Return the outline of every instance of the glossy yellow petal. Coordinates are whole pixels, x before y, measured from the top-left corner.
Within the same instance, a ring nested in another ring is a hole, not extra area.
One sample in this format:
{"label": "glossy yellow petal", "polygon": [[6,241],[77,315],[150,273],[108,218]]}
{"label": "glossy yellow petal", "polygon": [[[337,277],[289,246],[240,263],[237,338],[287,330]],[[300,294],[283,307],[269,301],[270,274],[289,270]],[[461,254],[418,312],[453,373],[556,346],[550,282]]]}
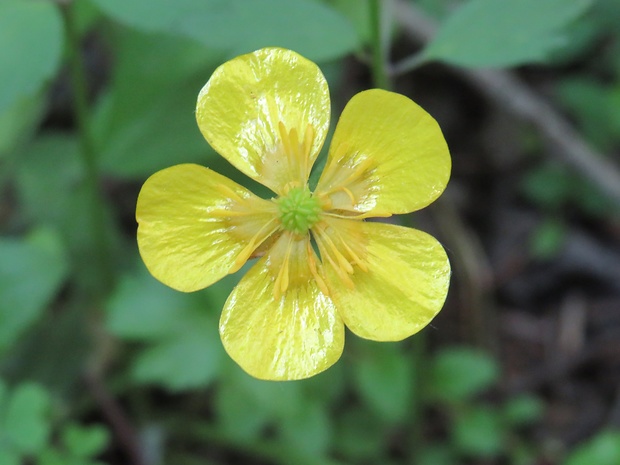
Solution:
{"label": "glossy yellow petal", "polygon": [[194,164],[184,164],[167,168],[152,175],[143,185],[138,198],[136,210],[138,245],[143,261],[153,276],[165,284],[179,291],[190,292],[204,288],[241,267],[257,247],[277,229],[276,208],[272,202],[260,199],[243,187],[209,169]]}
{"label": "glossy yellow petal", "polygon": [[319,153],[329,127],[330,107],[328,86],[322,73],[315,64],[292,51],[278,48],[266,48],[236,58],[221,65],[215,72],[199,94],[196,112],[198,125],[203,135],[213,148],[235,166],[247,175],[281,195],[286,184],[291,183],[302,185],[306,183],[311,167]]}
{"label": "glossy yellow petal", "polygon": [[358,242],[358,248],[364,251],[357,254],[363,260],[366,271],[355,265],[350,277],[352,286],[341,280],[341,272],[326,264],[326,269],[330,293],[346,325],[358,336],[368,339],[382,341],[401,340],[417,332],[427,325],[441,309],[447,295],[450,277],[450,265],[444,249],[435,238],[419,230],[381,223],[359,222],[355,226],[353,220],[336,219],[333,225],[347,236],[349,230],[357,230],[357,234],[350,237],[350,242]]}
{"label": "glossy yellow petal", "polygon": [[339,359],[344,345],[344,326],[330,298],[321,291],[322,284],[315,279],[316,270],[310,269],[320,265],[307,237],[300,239],[294,234],[285,232],[266,255],[243,277],[228,299],[220,319],[220,332],[223,344],[227,352],[246,372],[257,378],[271,380],[290,380],[307,378],[327,369]]}
{"label": "glossy yellow petal", "polygon": [[337,125],[331,145],[326,166],[317,186],[316,192],[330,197],[334,209],[352,211],[380,216],[415,211],[431,203],[442,193],[449,179],[451,164],[448,148],[437,122],[424,110],[408,98],[402,95],[374,88],[355,95],[346,106]]}

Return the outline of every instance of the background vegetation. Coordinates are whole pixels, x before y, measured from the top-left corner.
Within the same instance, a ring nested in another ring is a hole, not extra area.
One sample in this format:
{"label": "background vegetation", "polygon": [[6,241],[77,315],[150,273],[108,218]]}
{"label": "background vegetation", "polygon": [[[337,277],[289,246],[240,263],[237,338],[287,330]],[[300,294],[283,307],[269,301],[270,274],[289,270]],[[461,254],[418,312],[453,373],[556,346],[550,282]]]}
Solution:
{"label": "background vegetation", "polygon": [[[620,87],[620,4],[617,0],[64,0],[0,0],[0,464],[83,465],[305,464],[534,465],[617,465],[620,461],[620,227],[619,215]],[[143,268],[135,242],[134,202],[142,182],[157,170],[181,162],[198,162],[247,184],[199,135],[193,113],[197,94],[216,66],[234,56],[271,44],[291,48],[320,64],[330,84],[335,119],[350,96],[368,87],[389,87],[413,98],[438,119],[452,150],[454,170],[447,192],[436,205],[398,220],[433,233],[446,245],[455,271],[446,308],[424,332],[401,343],[375,344],[349,336],[342,361],[311,380],[281,384],[250,379],[224,353],[216,330],[219,312],[237,276],[194,294],[179,294],[157,283]]]}

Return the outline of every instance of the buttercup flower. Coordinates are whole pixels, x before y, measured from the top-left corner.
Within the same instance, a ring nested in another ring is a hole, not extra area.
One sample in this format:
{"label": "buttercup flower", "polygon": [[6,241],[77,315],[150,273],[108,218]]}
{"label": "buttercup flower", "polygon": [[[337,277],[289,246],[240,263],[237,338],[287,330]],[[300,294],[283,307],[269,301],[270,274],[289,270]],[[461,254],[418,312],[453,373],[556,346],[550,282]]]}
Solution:
{"label": "buttercup flower", "polygon": [[436,238],[418,230],[379,222],[365,222],[366,218],[408,213],[427,206],[439,196],[448,182],[451,164],[447,145],[435,120],[408,97],[375,88],[355,95],[347,104],[337,124],[324,169],[313,192],[307,184],[311,170],[325,140],[330,120],[330,102],[327,82],[315,64],[292,51],[270,47],[232,59],[218,68],[199,94],[196,112],[199,129],[212,147],[238,169],[274,192],[274,199],[261,199],[244,187],[207,168],[192,164],[177,165],[157,172],[145,182],[137,201],[138,243],[142,258],[154,278],[179,291],[190,292],[205,288],[241,268],[249,258],[260,257],[234,289],[224,307],[219,326],[222,342],[229,355],[248,373],[261,379],[282,380],[309,378],[337,362],[344,347],[344,325],[360,337],[378,341],[402,340],[426,326],[442,307],[448,290],[450,267],[446,254]]}

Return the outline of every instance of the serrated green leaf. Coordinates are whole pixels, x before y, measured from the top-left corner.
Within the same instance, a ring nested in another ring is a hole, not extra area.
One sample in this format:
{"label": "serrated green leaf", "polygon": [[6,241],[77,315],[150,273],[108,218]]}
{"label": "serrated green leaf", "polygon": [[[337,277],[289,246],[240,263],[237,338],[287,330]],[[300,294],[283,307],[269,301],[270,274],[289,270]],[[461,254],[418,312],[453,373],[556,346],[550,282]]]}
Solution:
{"label": "serrated green leaf", "polygon": [[594,437],[574,449],[562,463],[562,465],[617,465],[620,461],[620,431],[614,430],[604,430],[595,435]]}
{"label": "serrated green leaf", "polygon": [[70,424],[62,430],[62,441],[68,452],[76,458],[85,459],[95,456],[102,453],[110,439],[110,435],[107,429],[100,425],[84,426],[74,424]]}
{"label": "serrated green leaf", "polygon": [[471,67],[508,67],[526,63],[543,61],[551,52],[565,44],[562,29],[584,12],[591,5],[591,0],[521,0],[517,1],[493,0],[471,0],[463,5],[443,23],[436,35],[423,52],[426,59],[443,61],[457,65]]}
{"label": "serrated green leaf", "polygon": [[484,458],[491,458],[496,456],[503,450],[504,432],[499,414],[490,408],[486,407],[474,407],[458,414],[455,419],[452,432],[454,445],[461,453],[466,455]]}
{"label": "serrated green leaf", "polygon": [[3,428],[10,444],[17,450],[26,454],[36,453],[46,445],[50,431],[49,415],[50,399],[46,390],[35,384],[26,383],[17,386],[13,391],[8,403],[3,422]]}
{"label": "serrated green leaf", "polygon": [[355,374],[356,384],[362,397],[379,416],[388,421],[393,422],[400,421],[408,416],[411,398],[416,387],[411,361],[407,359],[396,344],[372,344],[373,348],[369,348],[357,362],[355,366]]}
{"label": "serrated green leaf", "polygon": [[279,46],[292,49],[313,60],[332,60],[352,51],[357,47],[357,36],[349,21],[326,5],[307,0],[135,0],[131,2],[120,0],[94,0],[97,5],[108,15],[119,21],[136,28],[154,32],[163,32],[192,38],[207,46],[227,51],[232,55],[246,53],[265,46]]}
{"label": "serrated green leaf", "polygon": [[58,9],[54,3],[42,0],[4,0],[0,5],[0,83],[0,115],[17,101],[34,94],[55,74],[60,64],[63,37],[62,22]]}
{"label": "serrated green leaf", "polygon": [[432,397],[445,402],[462,402],[487,389],[495,383],[499,376],[499,369],[495,360],[485,353],[474,349],[453,347],[445,349],[438,353],[432,361],[429,385],[429,393]]}
{"label": "serrated green leaf", "polygon": [[16,239],[0,238],[0,294],[0,352],[5,350],[31,325],[39,318],[65,278],[68,271],[68,265],[61,242],[55,232],[45,229],[35,231],[25,239]]}

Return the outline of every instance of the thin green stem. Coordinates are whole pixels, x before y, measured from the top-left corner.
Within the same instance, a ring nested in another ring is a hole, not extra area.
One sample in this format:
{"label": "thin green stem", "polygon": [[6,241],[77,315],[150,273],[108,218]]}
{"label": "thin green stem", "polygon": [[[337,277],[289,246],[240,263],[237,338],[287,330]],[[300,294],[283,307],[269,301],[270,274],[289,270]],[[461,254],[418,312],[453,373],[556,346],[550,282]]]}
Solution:
{"label": "thin green stem", "polygon": [[87,98],[87,84],[80,44],[80,38],[73,13],[72,2],[58,4],[64,20],[66,39],[66,47],[73,93],[73,109],[81,147],[80,152],[86,176],[85,180],[90,200],[90,224],[93,241],[93,254],[96,261],[96,271],[98,275],[96,292],[102,294],[111,287],[113,276],[109,257],[109,245],[105,231],[104,204],[99,188],[100,178],[97,163],[97,153],[91,124]]}
{"label": "thin green stem", "polygon": [[372,49],[372,71],[374,84],[376,87],[389,90],[391,86],[387,70],[387,53],[388,48],[385,42],[386,35],[384,29],[383,12],[382,8],[383,0],[370,0],[371,37],[372,41],[371,45]]}

